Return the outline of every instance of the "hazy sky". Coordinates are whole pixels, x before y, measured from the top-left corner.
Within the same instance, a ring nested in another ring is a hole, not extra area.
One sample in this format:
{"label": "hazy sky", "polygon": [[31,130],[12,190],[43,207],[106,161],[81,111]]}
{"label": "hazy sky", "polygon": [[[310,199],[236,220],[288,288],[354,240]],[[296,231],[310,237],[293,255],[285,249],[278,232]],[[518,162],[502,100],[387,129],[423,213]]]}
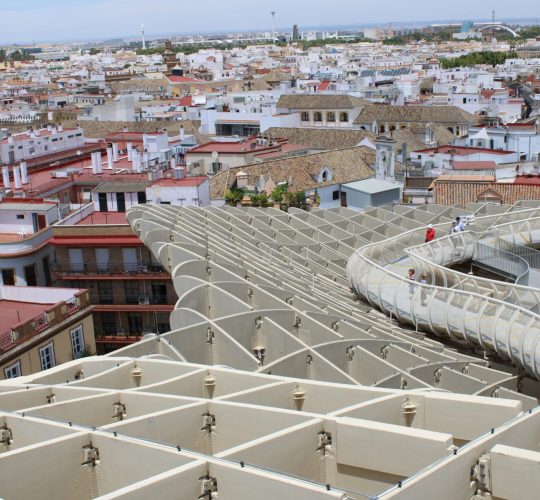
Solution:
{"label": "hazy sky", "polygon": [[301,26],[312,25],[380,23],[423,20],[491,18],[491,9],[496,8],[497,17],[516,18],[532,16],[537,10],[537,0],[519,0],[515,2],[503,0],[389,0],[378,2],[369,0],[153,0],[0,0],[0,43],[38,40],[77,39],[112,37],[133,35],[139,32],[141,23],[145,24],[147,34],[194,32],[192,31],[221,31],[249,29],[271,29],[271,18],[269,12],[273,9],[277,10],[276,23],[278,27],[291,27],[295,22]]}

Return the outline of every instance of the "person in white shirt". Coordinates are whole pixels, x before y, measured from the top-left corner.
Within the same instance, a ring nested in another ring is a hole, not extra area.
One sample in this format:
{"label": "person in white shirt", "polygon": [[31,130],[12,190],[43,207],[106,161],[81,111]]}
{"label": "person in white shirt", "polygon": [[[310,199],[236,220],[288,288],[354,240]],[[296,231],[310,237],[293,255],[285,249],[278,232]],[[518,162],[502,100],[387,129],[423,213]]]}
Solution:
{"label": "person in white shirt", "polygon": [[[412,281],[412,282],[416,281],[415,272],[415,270],[411,268],[408,272],[408,277],[407,275],[408,280]],[[411,283],[409,286],[409,293],[411,296],[414,295],[415,286]]]}

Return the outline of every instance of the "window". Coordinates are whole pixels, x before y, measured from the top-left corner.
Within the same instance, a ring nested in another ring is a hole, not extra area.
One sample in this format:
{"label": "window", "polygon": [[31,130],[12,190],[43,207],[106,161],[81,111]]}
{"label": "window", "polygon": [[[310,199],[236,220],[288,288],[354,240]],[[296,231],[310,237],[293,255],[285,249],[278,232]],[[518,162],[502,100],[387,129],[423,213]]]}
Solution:
{"label": "window", "polygon": [[106,335],[113,335],[117,334],[116,312],[102,312],[101,317],[102,333]]}
{"label": "window", "polygon": [[39,349],[39,354],[41,366],[41,369],[44,370],[54,367],[56,365],[54,353],[54,347],[52,341],[51,343]]}
{"label": "window", "polygon": [[349,120],[349,116],[347,112],[341,112],[340,115],[340,122],[348,122]]}
{"label": "window", "polygon": [[310,116],[309,112],[302,112],[301,115],[301,121],[305,122],[309,122],[310,120]]}
{"label": "window", "polygon": [[83,257],[83,250],[75,248],[68,248],[68,252],[70,267],[70,272],[84,272],[85,268]]}
{"label": "window", "polygon": [[335,114],[334,112],[328,112],[327,115],[327,122],[334,122],[336,121]]}
{"label": "window", "polygon": [[13,364],[9,366],[4,369],[4,375],[6,379],[9,379],[18,377],[22,375],[21,369],[21,365],[20,361],[18,361]]}
{"label": "window", "polygon": [[24,214],[17,214],[16,216],[17,220],[24,220],[25,217]]}
{"label": "window", "polygon": [[126,304],[138,304],[142,296],[140,292],[140,285],[139,281],[131,280],[126,280],[124,283],[124,289]]}
{"label": "window", "polygon": [[340,192],[341,191],[337,190],[332,193],[332,199],[335,201],[340,199]]}
{"label": "window", "polygon": [[114,303],[113,290],[111,281],[98,281],[98,286],[99,304],[110,305]]}
{"label": "window", "polygon": [[314,121],[317,122],[322,122],[322,113],[318,112],[315,112],[314,115]]}
{"label": "window", "polygon": [[3,285],[14,286],[16,281],[15,274],[15,270],[13,269],[2,269],[1,272],[2,279],[2,283]]}
{"label": "window", "polygon": [[171,327],[170,329],[169,317],[168,313],[157,313],[156,316],[156,333],[164,333],[170,331]]}
{"label": "window", "polygon": [[83,326],[79,325],[74,329],[70,331],[70,335],[73,359],[77,359],[82,357],[85,348],[84,339]]}
{"label": "window", "polygon": [[162,305],[167,304],[167,285],[162,283],[152,283],[151,288],[152,286],[152,294],[153,304],[160,304]]}
{"label": "window", "polygon": [[45,280],[45,284],[46,286],[50,286],[52,282],[51,277],[49,256],[45,256],[42,260],[43,270]]}
{"label": "window", "polygon": [[143,324],[142,315],[138,313],[128,313],[129,334],[133,335],[134,334],[143,334]]}
{"label": "window", "polygon": [[34,264],[27,266],[24,267],[24,274],[27,287],[28,286],[36,286],[38,285],[37,280],[37,273],[36,266],[37,265]]}

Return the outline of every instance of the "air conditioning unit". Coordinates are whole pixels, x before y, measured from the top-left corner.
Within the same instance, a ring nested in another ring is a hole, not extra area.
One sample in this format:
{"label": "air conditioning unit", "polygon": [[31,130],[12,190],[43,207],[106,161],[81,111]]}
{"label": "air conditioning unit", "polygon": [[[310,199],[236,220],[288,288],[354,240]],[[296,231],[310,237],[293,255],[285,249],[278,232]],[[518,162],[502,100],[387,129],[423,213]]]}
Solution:
{"label": "air conditioning unit", "polygon": [[149,297],[147,296],[142,296],[140,297],[139,298],[139,305],[149,305],[150,303]]}

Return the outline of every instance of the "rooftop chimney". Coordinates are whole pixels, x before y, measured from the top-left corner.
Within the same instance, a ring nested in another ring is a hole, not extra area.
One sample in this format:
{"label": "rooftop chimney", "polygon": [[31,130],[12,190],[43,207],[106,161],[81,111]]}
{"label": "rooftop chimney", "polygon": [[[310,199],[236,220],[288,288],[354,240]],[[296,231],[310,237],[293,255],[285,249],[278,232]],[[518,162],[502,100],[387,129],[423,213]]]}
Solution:
{"label": "rooftop chimney", "polygon": [[185,140],[185,133],[183,125],[180,126],[180,132],[179,130],[180,136],[180,140],[183,141]]}
{"label": "rooftop chimney", "polygon": [[58,126],[58,130],[59,132],[63,132],[64,130],[64,128],[62,124],[60,123]]}
{"label": "rooftop chimney", "polygon": [[127,155],[128,161],[132,162],[132,156],[133,146],[131,142],[128,142],[127,145]]}
{"label": "rooftop chimney", "polygon": [[113,160],[114,162],[118,162],[119,160],[118,148],[118,144],[117,143],[113,143],[112,148],[113,146]]}
{"label": "rooftop chimney", "polygon": [[22,182],[23,185],[29,183],[29,179],[28,174],[26,161],[25,163],[24,161],[20,163],[20,170]]}
{"label": "rooftop chimney", "polygon": [[16,189],[21,189],[22,187],[21,179],[20,170],[19,166],[13,166],[13,171],[14,185]]}
{"label": "rooftop chimney", "polygon": [[378,136],[375,141],[376,149],[376,178],[379,180],[385,180],[394,181],[395,157],[395,147],[396,141],[395,141],[384,136]]}
{"label": "rooftop chimney", "polygon": [[93,174],[101,174],[102,172],[102,168],[101,153],[99,152],[94,152],[91,154],[92,166],[92,170]]}
{"label": "rooftop chimney", "polygon": [[109,146],[108,148],[107,146],[107,158],[108,168],[112,170],[113,168],[113,148]]}
{"label": "rooftop chimney", "polygon": [[9,174],[9,169],[7,166],[3,166],[5,167],[2,167],[2,175],[4,187],[8,190],[11,186]]}
{"label": "rooftop chimney", "polygon": [[141,157],[139,152],[135,149],[132,152],[132,164],[133,170],[136,174],[141,172]]}

